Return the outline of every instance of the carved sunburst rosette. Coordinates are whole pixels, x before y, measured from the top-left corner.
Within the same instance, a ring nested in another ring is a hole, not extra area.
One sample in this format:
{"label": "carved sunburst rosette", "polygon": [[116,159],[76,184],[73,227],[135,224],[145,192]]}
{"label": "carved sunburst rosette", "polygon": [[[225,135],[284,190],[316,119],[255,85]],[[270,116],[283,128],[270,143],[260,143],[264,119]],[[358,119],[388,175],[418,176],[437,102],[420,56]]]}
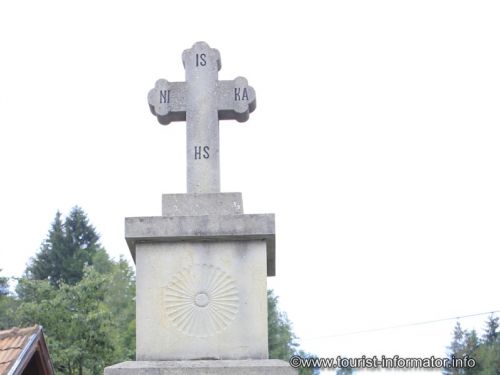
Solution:
{"label": "carved sunburst rosette", "polygon": [[175,275],[167,286],[163,290],[166,314],[177,329],[186,335],[198,337],[206,337],[214,335],[226,329],[234,319],[238,311],[239,301],[238,291],[234,280],[226,273],[218,267],[207,264],[196,264],[188,268],[185,268]]}

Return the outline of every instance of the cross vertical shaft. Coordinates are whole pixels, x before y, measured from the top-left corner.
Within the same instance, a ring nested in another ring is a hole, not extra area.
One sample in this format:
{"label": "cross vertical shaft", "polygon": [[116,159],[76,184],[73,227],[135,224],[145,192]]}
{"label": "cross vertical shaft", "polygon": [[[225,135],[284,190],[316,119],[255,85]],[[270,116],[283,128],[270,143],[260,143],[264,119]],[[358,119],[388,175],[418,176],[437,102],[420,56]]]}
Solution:
{"label": "cross vertical shaft", "polygon": [[187,166],[187,193],[213,193],[220,192],[219,126],[217,106],[217,97],[216,93],[217,87],[218,72],[220,65],[219,51],[209,48],[206,43],[197,43],[193,48],[185,51],[183,57],[187,87],[187,108],[186,115],[187,129],[186,138],[187,146],[186,150]]}

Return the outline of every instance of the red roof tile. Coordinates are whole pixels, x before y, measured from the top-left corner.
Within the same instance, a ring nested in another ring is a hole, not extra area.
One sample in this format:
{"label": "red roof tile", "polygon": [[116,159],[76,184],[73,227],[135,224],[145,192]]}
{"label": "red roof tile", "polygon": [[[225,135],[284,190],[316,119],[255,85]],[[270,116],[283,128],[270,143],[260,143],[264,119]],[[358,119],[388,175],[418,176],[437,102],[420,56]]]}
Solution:
{"label": "red roof tile", "polygon": [[37,334],[40,329],[36,324],[35,326],[27,328],[13,328],[8,330],[0,331],[0,375],[6,374],[15,362],[29,341],[31,336]]}

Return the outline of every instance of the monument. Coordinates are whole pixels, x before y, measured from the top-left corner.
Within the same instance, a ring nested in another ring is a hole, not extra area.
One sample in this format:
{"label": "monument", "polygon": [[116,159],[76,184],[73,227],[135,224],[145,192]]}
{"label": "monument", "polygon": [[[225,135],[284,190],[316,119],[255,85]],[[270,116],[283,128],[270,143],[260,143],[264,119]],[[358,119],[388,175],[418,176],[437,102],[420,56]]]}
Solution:
{"label": "monument", "polygon": [[186,74],[186,82],[170,82],[161,78],[149,93],[148,100],[151,111],[163,126],[175,121],[186,121],[187,194],[165,194],[162,198],[162,216],[125,218],[125,238],[136,264],[136,360],[105,368],[105,375],[140,374],[296,374],[286,361],[268,360],[267,303],[267,276],[275,276],[275,227],[273,214],[244,214],[241,193],[221,193],[219,161],[219,120],[246,121],[256,106],[255,91],[242,76],[231,81],[217,80],[221,62],[219,51],[200,41],[181,55]]}

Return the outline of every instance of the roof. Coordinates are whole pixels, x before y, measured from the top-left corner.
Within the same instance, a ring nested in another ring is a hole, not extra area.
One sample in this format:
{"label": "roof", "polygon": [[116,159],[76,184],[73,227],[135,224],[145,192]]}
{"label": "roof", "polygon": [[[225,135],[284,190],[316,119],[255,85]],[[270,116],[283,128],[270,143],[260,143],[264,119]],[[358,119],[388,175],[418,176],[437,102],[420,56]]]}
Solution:
{"label": "roof", "polygon": [[13,328],[8,330],[0,331],[0,375],[8,375],[21,374],[24,369],[32,362],[40,369],[40,373],[51,375],[53,374],[53,370],[48,353],[41,326],[35,325],[36,326],[25,328]]}

